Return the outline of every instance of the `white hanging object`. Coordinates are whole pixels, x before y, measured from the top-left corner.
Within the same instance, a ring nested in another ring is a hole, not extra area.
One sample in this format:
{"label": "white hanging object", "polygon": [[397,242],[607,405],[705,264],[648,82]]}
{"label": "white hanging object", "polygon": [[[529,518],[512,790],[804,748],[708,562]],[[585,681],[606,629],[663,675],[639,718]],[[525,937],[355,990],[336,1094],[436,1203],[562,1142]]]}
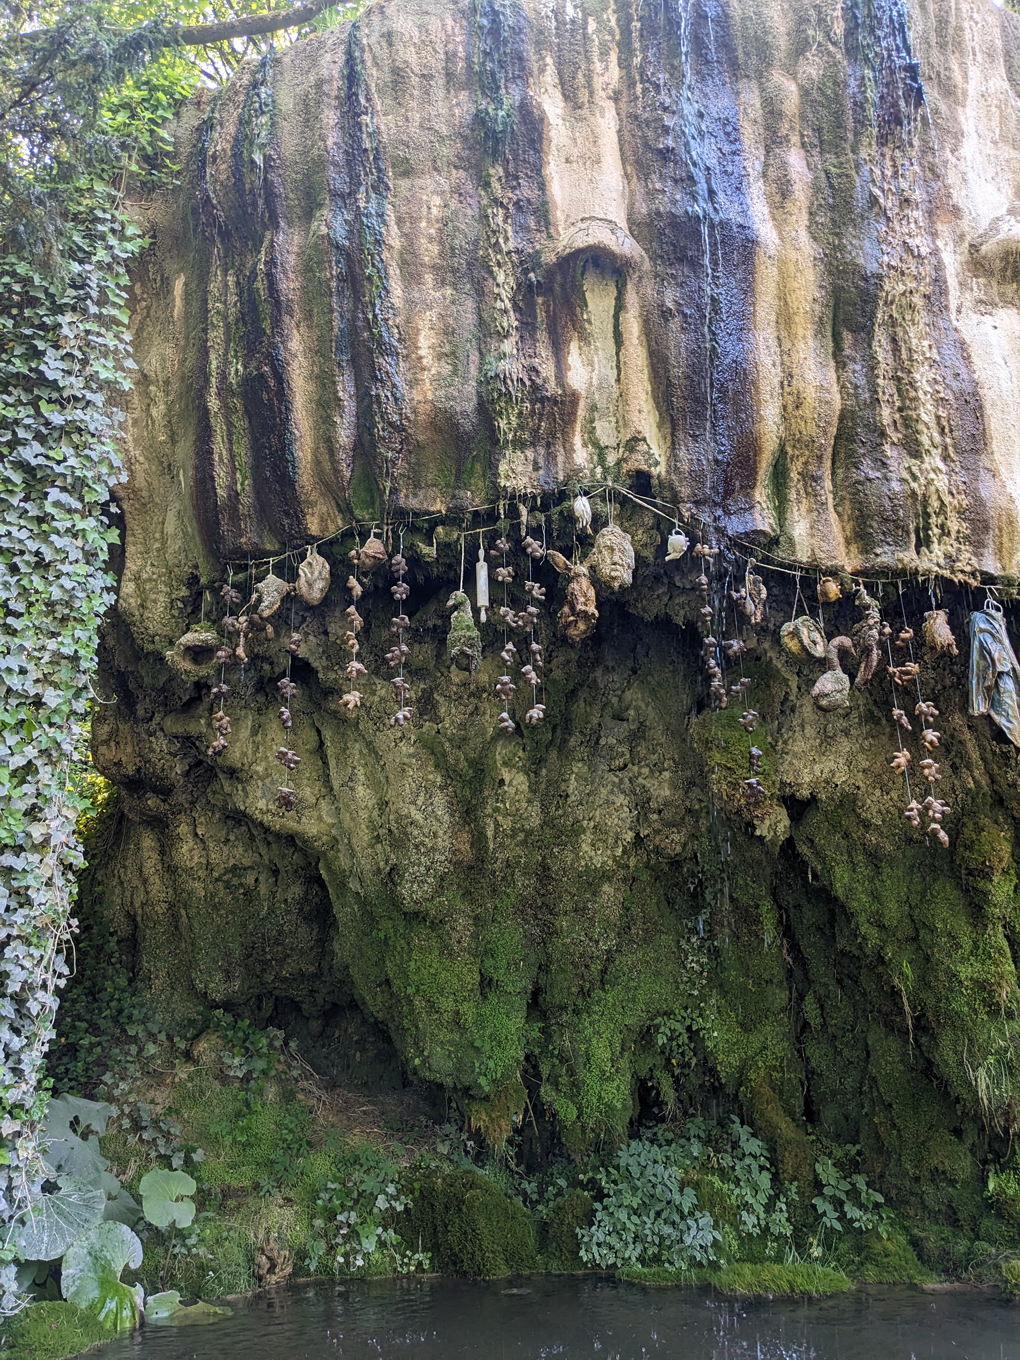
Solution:
{"label": "white hanging object", "polygon": [[572,508],[575,524],[579,532],[591,532],[590,527],[592,519],[592,507],[587,497],[579,494],[573,502]]}
{"label": "white hanging object", "polygon": [[301,562],[298,568],[297,593],[303,602],[312,606],[320,604],[330,585],[330,569],[328,564],[312,545],[309,544],[305,560]]}
{"label": "white hanging object", "polygon": [[666,562],[679,560],[688,549],[689,541],[687,536],[676,526],[674,530],[668,537]]}
{"label": "white hanging object", "polygon": [[489,596],[489,586],[488,567],[484,557],[484,550],[479,540],[478,559],[475,566],[476,582],[476,605],[479,610],[479,618],[482,623],[486,623],[486,610],[490,603]]}

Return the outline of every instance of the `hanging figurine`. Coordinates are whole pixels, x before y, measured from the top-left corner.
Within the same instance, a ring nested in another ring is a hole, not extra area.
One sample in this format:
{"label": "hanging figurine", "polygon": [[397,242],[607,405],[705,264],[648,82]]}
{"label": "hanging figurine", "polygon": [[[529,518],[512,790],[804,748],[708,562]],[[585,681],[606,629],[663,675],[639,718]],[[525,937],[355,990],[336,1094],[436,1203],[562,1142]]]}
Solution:
{"label": "hanging figurine", "polygon": [[511,736],[517,729],[509,713],[510,699],[516,689],[508,671],[517,651],[508,636],[508,628],[517,625],[518,620],[508,601],[508,584],[513,572],[507,568],[506,557],[511,545],[503,533],[497,540],[489,555],[502,557],[502,567],[497,569],[497,578],[504,586],[504,604],[498,611],[503,624],[504,646],[500,656],[505,668],[495,687],[496,692],[502,700],[503,707],[498,717],[498,728],[507,736]]}
{"label": "hanging figurine", "polygon": [[[529,554],[528,572],[529,578],[525,585],[526,592],[531,598],[524,612],[529,624],[528,661],[521,669],[522,678],[532,686],[532,707],[525,713],[525,724],[535,725],[545,719],[545,704],[538,701],[538,688],[541,681],[540,671],[543,667],[542,647],[535,637],[535,625],[540,613],[540,599],[543,593],[532,575],[533,562],[545,556],[545,546],[536,544],[537,552],[531,550],[528,545],[533,540],[525,539],[525,547]],[[545,532],[543,524],[543,540]]]}
{"label": "hanging figurine", "polygon": [[321,603],[329,588],[331,576],[328,563],[318,552],[316,547],[308,545],[306,557],[300,564],[298,568],[296,591],[300,599],[307,605],[316,606]]}
{"label": "hanging figurine", "polygon": [[613,593],[630,587],[633,580],[635,557],[632,540],[628,534],[611,522],[599,532],[586,563],[589,573],[602,585]]}
{"label": "hanging figurine", "polygon": [[760,625],[764,618],[766,601],[768,593],[761,576],[754,574],[755,561],[752,557],[747,564],[742,598],[738,606],[753,627]]}
{"label": "hanging figurine", "polygon": [[861,655],[861,659],[854,685],[856,689],[861,689],[873,678],[879,662],[879,643],[881,628],[881,618],[878,603],[867,592],[862,582],[855,596],[855,602],[864,615],[854,626],[852,632],[852,639]]}
{"label": "hanging figurine", "polygon": [[686,535],[680,530],[679,525],[675,523],[673,531],[668,536],[665,561],[670,562],[680,560],[687,550],[689,545],[689,541]]}
{"label": "hanging figurine", "polygon": [[826,647],[827,670],[817,680],[812,690],[812,696],[818,708],[826,712],[834,712],[849,709],[850,680],[839,664],[838,655],[840,651],[846,651],[852,658],[857,656],[852,642],[848,637],[838,636],[830,641]]}
{"label": "hanging figurine", "polygon": [[363,590],[358,579],[360,550],[355,549],[349,556],[354,565],[354,573],[348,578],[347,587],[351,594],[353,603],[345,612],[348,622],[348,629],[344,641],[350,653],[350,659],[345,669],[350,681],[350,688],[340,699],[340,704],[350,712],[359,707],[364,696],[355,686],[355,682],[363,675],[367,675],[367,668],[357,659],[360,648],[358,634],[363,626],[363,620],[357,609],[357,603],[363,594]]}
{"label": "hanging figurine", "polygon": [[447,641],[447,656],[463,669],[465,667],[473,674],[481,660],[482,650],[481,636],[474,622],[469,598],[465,592],[459,590],[450,595],[446,607],[453,610]]}
{"label": "hanging figurine", "polygon": [[829,576],[824,576],[818,581],[817,592],[819,601],[824,604],[837,602],[842,596],[842,589],[838,582]]}
{"label": "hanging figurine", "polygon": [[390,560],[391,573],[398,578],[390,590],[399,613],[391,619],[390,630],[398,640],[386,657],[390,667],[398,667],[398,674],[391,681],[397,709],[390,719],[390,727],[402,727],[413,716],[410,704],[410,686],[404,675],[404,664],[411,651],[404,640],[404,632],[410,627],[410,619],[406,612],[406,601],[410,593],[410,587],[404,579],[407,563],[403,555],[403,529],[400,529],[399,551]]}
{"label": "hanging figurine", "polygon": [[958,656],[958,647],[948,620],[948,611],[944,609],[934,609],[924,614],[923,633],[927,649],[933,655],[943,655]]}
{"label": "hanging figurine", "polygon": [[594,632],[599,615],[596,605],[596,598],[587,567],[582,564],[573,566],[558,554],[549,550],[546,560],[555,566],[561,574],[568,573],[568,580],[566,601],[558,614],[558,622],[562,631],[571,643],[578,645]]}

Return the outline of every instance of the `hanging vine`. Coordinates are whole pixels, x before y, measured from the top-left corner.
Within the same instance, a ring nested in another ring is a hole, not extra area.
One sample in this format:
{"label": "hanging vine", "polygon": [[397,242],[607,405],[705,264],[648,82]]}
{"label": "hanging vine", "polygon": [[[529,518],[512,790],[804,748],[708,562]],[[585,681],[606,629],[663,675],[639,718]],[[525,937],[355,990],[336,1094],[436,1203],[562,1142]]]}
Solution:
{"label": "hanging vine", "polygon": [[60,988],[67,974],[64,952],[73,925],[74,873],[84,862],[74,826],[85,800],[67,787],[72,753],[79,742],[92,688],[100,620],[114,597],[114,579],[108,567],[110,545],[118,538],[101,511],[120,475],[117,416],[109,395],[129,387],[125,262],[137,249],[137,233],[123,224],[98,192],[81,212],[85,225],[69,234],[59,278],[10,255],[0,261],[0,370],[0,590],[3,600],[3,634],[0,651],[0,900],[2,1003],[0,1022],[0,1133],[3,1143],[0,1261],[0,1312],[14,1307],[14,1240],[20,1217],[40,1191],[43,1175],[35,1138],[47,1095],[42,1075]]}

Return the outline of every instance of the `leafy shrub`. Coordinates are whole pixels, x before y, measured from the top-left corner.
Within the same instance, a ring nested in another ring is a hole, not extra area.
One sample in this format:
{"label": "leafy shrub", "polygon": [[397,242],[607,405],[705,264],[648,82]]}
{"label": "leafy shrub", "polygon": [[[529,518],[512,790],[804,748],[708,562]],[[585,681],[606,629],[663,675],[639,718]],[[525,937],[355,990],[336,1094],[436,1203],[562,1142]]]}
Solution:
{"label": "leafy shrub", "polygon": [[417,1189],[410,1227],[424,1247],[431,1252],[435,1267],[439,1272],[479,1278],[494,1278],[534,1269],[536,1264],[536,1238],[533,1220],[522,1204],[505,1196],[489,1178],[467,1170],[426,1177]]}
{"label": "leafy shrub", "polygon": [[596,1173],[594,1179],[603,1191],[603,1199],[596,1205],[591,1226],[578,1230],[580,1260],[604,1268],[623,1266],[663,1266],[675,1269],[689,1268],[713,1259],[715,1242],[721,1239],[710,1214],[698,1211],[697,1193],[691,1186],[682,1184],[682,1173],[689,1164],[680,1145],[662,1146],[650,1141],[636,1140],[618,1151],[615,1165]]}

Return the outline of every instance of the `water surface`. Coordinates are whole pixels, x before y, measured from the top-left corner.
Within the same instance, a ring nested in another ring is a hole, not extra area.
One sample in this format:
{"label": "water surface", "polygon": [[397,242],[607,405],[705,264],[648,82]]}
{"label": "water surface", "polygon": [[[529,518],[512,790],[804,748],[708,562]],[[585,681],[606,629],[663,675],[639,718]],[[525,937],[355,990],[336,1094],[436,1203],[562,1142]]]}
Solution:
{"label": "water surface", "polygon": [[592,1278],[542,1277],[483,1283],[450,1280],[384,1281],[297,1285],[235,1304],[235,1316],[207,1326],[176,1329],[151,1327],[102,1351],[102,1360],[387,1360],[637,1360],[931,1360],[1020,1360],[1020,1308],[995,1295],[967,1293],[930,1294],[910,1287],[870,1287],[824,1300],[733,1302],[704,1289],[654,1289]]}

